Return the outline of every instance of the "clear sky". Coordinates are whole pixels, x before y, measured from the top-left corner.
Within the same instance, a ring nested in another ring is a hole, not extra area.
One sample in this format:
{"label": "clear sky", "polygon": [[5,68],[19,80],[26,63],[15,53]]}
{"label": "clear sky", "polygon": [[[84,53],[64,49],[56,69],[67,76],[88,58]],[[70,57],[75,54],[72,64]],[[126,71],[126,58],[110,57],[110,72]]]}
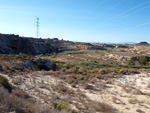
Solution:
{"label": "clear sky", "polygon": [[74,41],[97,42],[135,42],[146,41],[150,43],[150,0],[0,0],[0,33],[11,34],[19,34],[20,36],[31,37],[36,37],[36,17],[40,17],[40,37],[45,38],[47,37],[52,38],[56,37],[62,39]]}

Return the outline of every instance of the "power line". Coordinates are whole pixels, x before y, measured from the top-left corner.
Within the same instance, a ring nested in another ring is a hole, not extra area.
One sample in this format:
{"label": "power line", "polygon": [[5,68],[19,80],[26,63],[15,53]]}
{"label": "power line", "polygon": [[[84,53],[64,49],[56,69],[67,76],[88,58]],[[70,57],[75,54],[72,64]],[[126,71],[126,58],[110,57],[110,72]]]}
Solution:
{"label": "power line", "polygon": [[137,8],[142,6],[150,2],[150,0],[147,1],[136,6],[121,13],[111,18],[109,18],[109,19],[104,21],[103,24],[104,22],[103,26],[107,25],[119,19],[116,18],[119,18],[121,16],[125,17],[131,15],[140,11],[149,7],[150,7],[150,5],[147,6],[143,8],[139,8],[141,9],[134,11],[136,12],[132,12],[127,15],[123,16],[125,14],[133,10],[137,9]]}
{"label": "power line", "polygon": [[[125,14],[135,9],[148,3],[149,1],[150,3],[150,0],[147,1],[136,6],[132,8],[121,13],[116,16],[113,17],[108,20],[105,21],[105,22],[109,21],[108,22],[107,24],[113,20],[123,15],[124,14]],[[141,9],[137,11],[135,11],[135,13],[141,10]],[[144,7],[144,9],[146,8],[148,7]],[[142,9],[143,11],[143,8]],[[132,14],[132,13],[131,12],[131,14]]]}
{"label": "power line", "polygon": [[143,26],[150,25],[150,23],[144,23],[142,24],[130,27],[124,30],[128,30],[138,28]]}
{"label": "power line", "polygon": [[115,8],[119,5],[125,1],[126,0],[123,0],[121,1],[108,9],[101,14],[102,15],[104,15],[108,12]]}
{"label": "power line", "polygon": [[[108,12],[115,8],[125,1],[126,0],[123,0],[113,6],[109,8],[101,14],[98,16],[103,16],[104,15],[108,13],[106,12]],[[96,17],[94,18],[98,20],[99,18],[100,17]]]}
{"label": "power line", "polygon": [[133,14],[143,10],[149,7],[150,7],[150,5],[147,6],[142,8],[136,11],[125,16],[125,17],[128,16],[132,15]]}
{"label": "power line", "polygon": [[[150,7],[150,5],[147,6],[142,8],[131,13],[122,17],[119,18],[124,18],[134,14],[143,10],[149,7]],[[106,25],[116,21],[120,19],[117,19],[116,17],[116,19],[105,24],[103,25]]]}
{"label": "power line", "polygon": [[99,2],[98,5],[97,5],[86,14],[88,15],[94,11],[96,9],[102,5],[106,0],[102,0],[104,1]]}

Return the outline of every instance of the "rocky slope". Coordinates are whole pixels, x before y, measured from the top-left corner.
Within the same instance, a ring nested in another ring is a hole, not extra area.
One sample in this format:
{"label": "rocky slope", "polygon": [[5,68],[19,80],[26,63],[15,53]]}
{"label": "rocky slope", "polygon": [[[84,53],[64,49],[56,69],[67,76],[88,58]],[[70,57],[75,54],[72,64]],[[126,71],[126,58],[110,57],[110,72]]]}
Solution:
{"label": "rocky slope", "polygon": [[22,53],[35,55],[40,54],[48,54],[54,52],[59,52],[71,50],[75,50],[71,48],[69,48],[69,46],[75,44],[72,42],[61,40],[56,39],[58,38],[50,39],[44,39],[38,38],[40,39],[35,38],[31,38],[21,37],[18,35],[11,34],[13,35],[5,34],[0,34],[0,54],[15,54]]}
{"label": "rocky slope", "polygon": [[49,46],[43,43],[39,43],[30,41],[29,39],[24,37],[20,37],[19,35],[10,35],[0,34],[0,54],[16,54],[20,53],[31,54],[35,55],[33,54],[41,54],[50,53],[56,50],[55,49],[55,48]]}
{"label": "rocky slope", "polygon": [[105,47],[104,47],[97,45],[93,45],[89,43],[83,43],[77,42],[75,43],[71,41],[67,41],[62,39],[63,40],[59,40],[58,38],[49,39],[51,38],[44,39],[40,38],[24,37],[20,37],[19,35],[9,34],[0,34],[0,54],[15,54],[22,53],[35,55],[40,54],[48,54],[54,52],[56,52],[71,51],[83,49],[88,50],[105,50]]}

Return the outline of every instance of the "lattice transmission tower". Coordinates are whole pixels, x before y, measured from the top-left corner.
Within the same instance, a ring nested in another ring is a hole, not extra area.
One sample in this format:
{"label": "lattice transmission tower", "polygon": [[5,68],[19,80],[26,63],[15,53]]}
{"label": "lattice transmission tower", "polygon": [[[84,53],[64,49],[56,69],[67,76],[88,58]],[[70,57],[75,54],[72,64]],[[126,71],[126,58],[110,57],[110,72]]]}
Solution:
{"label": "lattice transmission tower", "polygon": [[40,25],[39,20],[40,20],[39,17],[36,17],[36,37],[39,38],[39,26],[40,28],[39,23]]}

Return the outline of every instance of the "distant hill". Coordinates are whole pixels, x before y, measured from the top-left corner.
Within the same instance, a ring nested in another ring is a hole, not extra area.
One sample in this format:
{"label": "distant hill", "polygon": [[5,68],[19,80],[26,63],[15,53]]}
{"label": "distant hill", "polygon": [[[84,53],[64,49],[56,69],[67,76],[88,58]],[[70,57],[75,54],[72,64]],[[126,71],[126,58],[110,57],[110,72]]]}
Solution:
{"label": "distant hill", "polygon": [[138,44],[136,42],[122,42],[117,44],[129,44],[127,45]]}
{"label": "distant hill", "polygon": [[136,45],[149,45],[149,43],[147,42],[141,42]]}
{"label": "distant hill", "polygon": [[108,42],[110,43],[104,42],[90,42],[93,44],[108,44],[106,45],[110,44],[108,45],[115,44],[129,44],[127,45],[138,44],[135,42],[124,42],[112,43]]}

